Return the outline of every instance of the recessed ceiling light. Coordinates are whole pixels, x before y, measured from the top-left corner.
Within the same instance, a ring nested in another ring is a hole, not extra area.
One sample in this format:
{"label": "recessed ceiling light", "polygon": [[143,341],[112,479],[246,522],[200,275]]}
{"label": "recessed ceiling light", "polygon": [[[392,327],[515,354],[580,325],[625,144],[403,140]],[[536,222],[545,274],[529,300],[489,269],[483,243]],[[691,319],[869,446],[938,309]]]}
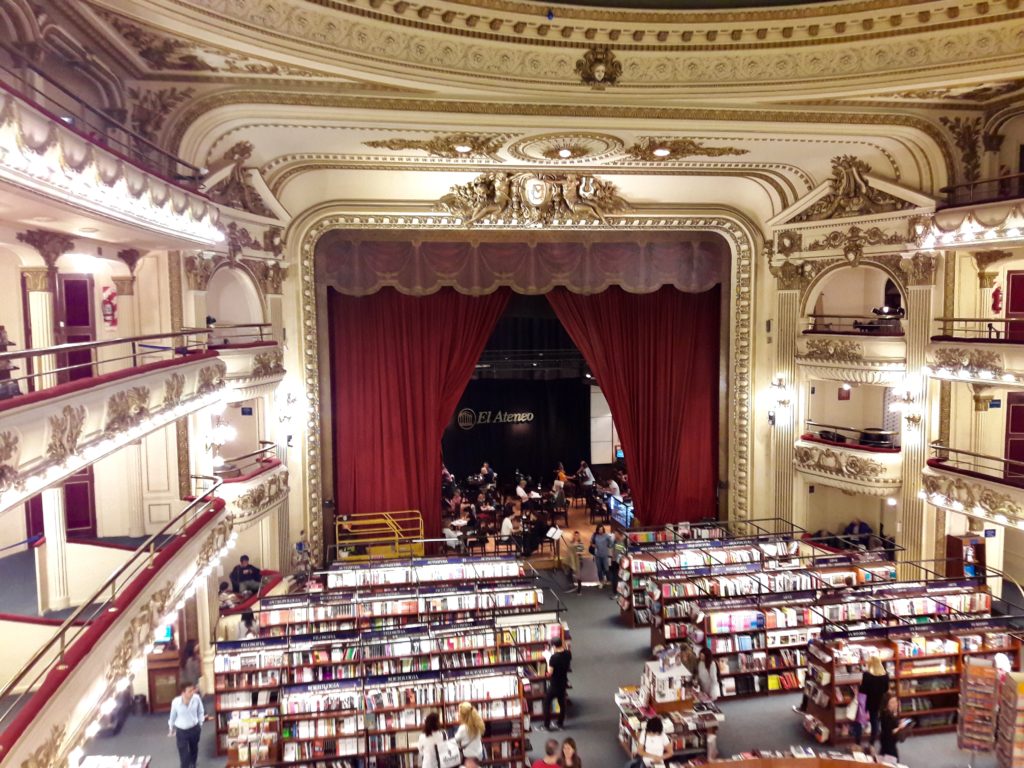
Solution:
{"label": "recessed ceiling light", "polygon": [[461,144],[459,145],[455,145],[454,148],[455,151],[462,154],[467,154],[472,151],[472,147],[467,145]]}
{"label": "recessed ceiling light", "polygon": [[658,147],[653,150],[653,154],[658,157],[666,157],[670,155],[672,151],[667,148],[662,147]]}
{"label": "recessed ceiling light", "polygon": [[83,234],[92,234],[98,232],[98,228],[94,227],[81,227],[78,231]]}
{"label": "recessed ceiling light", "polygon": [[571,149],[567,148],[562,148],[557,151],[560,158],[566,159],[571,158],[573,154]]}

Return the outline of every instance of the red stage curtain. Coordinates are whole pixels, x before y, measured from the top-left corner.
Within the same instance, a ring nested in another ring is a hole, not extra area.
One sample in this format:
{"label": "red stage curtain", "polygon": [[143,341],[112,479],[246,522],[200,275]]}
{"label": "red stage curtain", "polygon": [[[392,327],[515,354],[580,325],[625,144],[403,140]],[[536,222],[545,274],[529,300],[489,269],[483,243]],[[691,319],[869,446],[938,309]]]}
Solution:
{"label": "red stage curtain", "polygon": [[560,287],[547,295],[558,317],[586,359],[604,392],[622,441],[636,513],[644,526],[699,519],[716,515],[720,290],[718,286],[703,293],[683,293],[670,286],[646,295],[629,294],[616,286],[594,295],[574,294]]}
{"label": "red stage curtain", "polygon": [[410,297],[388,288],[368,296],[350,297],[329,289],[334,400],[336,504],[339,514],[417,509],[423,513],[428,538],[440,533],[441,436],[508,299],[507,288],[482,297],[465,296],[447,288],[428,296]]}

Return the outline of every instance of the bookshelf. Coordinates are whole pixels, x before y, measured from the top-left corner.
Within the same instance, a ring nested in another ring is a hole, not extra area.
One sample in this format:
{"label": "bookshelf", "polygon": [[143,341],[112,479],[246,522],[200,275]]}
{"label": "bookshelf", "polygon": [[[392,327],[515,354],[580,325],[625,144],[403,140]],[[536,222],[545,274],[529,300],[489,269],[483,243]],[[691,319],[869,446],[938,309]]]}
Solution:
{"label": "bookshelf", "polygon": [[362,588],[433,586],[475,584],[488,586],[494,584],[522,578],[526,576],[524,565],[513,557],[487,556],[481,557],[418,558],[409,560],[388,560],[356,565],[336,563],[326,571],[318,572],[317,576],[322,579],[326,590],[346,592]]}
{"label": "bookshelf", "polygon": [[[814,643],[807,648],[808,664],[805,688],[809,701],[805,727],[822,742],[840,743],[851,740],[856,698],[864,666],[872,653],[878,653],[890,677],[890,686],[899,697],[900,715],[916,721],[912,733],[931,733],[955,730],[961,705],[962,673],[969,660],[990,658],[999,652],[1008,654],[1015,668],[1019,668],[1020,643],[997,626],[999,619],[981,619],[976,622],[968,619],[951,623],[936,622],[922,627],[920,632],[905,624],[884,629],[888,636],[875,639],[831,640]],[[977,623],[981,629],[968,631],[961,626]]]}
{"label": "bookshelf", "polygon": [[957,730],[957,744],[960,749],[975,752],[992,752],[995,746],[996,715],[998,704],[998,673],[993,659],[969,656],[964,659],[963,673],[961,678]]}
{"label": "bookshelf", "polygon": [[1024,675],[1016,671],[1007,674],[1000,687],[1000,702],[996,728],[996,758],[998,768],[1021,768],[1024,764]]}
{"label": "bookshelf", "polygon": [[[418,730],[426,713],[436,708],[446,728],[455,727],[457,704],[472,700],[489,726],[484,740],[490,756],[487,765],[512,765],[522,762],[532,703],[543,696],[542,686],[535,685],[545,672],[544,649],[554,637],[568,636],[558,610],[542,609],[544,596],[512,558],[488,558],[483,572],[458,558],[384,563],[384,574],[370,574],[366,568],[334,569],[336,589],[264,599],[259,612],[260,638],[218,643],[214,663],[217,746],[229,766],[278,765],[376,765],[413,766]],[[475,573],[481,578],[467,586],[447,583]]]}

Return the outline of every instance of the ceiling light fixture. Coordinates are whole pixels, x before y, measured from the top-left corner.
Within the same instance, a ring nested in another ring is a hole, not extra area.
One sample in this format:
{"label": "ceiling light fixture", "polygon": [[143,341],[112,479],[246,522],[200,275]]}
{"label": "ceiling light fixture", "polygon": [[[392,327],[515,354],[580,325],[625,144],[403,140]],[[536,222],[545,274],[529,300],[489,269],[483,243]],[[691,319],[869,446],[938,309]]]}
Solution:
{"label": "ceiling light fixture", "polygon": [[671,150],[667,148],[663,147],[658,147],[653,150],[653,155],[657,157],[667,157],[671,154]]}
{"label": "ceiling light fixture", "polygon": [[464,144],[454,145],[454,150],[458,153],[463,154],[467,154],[472,151],[472,147]]}
{"label": "ceiling light fixture", "polygon": [[558,150],[558,155],[560,158],[567,159],[572,157],[573,153],[571,149],[567,148],[562,148]]}

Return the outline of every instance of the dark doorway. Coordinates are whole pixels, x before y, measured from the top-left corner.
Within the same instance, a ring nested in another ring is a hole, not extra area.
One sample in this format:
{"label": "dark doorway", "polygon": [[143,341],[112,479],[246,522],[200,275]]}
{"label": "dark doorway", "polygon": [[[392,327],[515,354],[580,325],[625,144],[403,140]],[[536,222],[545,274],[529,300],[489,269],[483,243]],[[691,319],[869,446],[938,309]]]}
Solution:
{"label": "dark doorway", "polygon": [[[95,341],[95,318],[93,296],[94,285],[92,276],[87,274],[57,274],[56,315],[58,321],[55,335],[58,344],[66,344]],[[94,373],[94,359],[92,349],[65,353],[58,356],[57,365],[62,370],[58,377],[58,382],[62,383],[92,377]]]}
{"label": "dark doorway", "polygon": [[[66,534],[67,538],[95,538],[97,534],[95,507],[94,477],[91,465],[70,476],[64,481],[63,488],[67,529]],[[43,512],[41,495],[35,495],[26,502],[26,528],[29,537],[43,534]]]}

